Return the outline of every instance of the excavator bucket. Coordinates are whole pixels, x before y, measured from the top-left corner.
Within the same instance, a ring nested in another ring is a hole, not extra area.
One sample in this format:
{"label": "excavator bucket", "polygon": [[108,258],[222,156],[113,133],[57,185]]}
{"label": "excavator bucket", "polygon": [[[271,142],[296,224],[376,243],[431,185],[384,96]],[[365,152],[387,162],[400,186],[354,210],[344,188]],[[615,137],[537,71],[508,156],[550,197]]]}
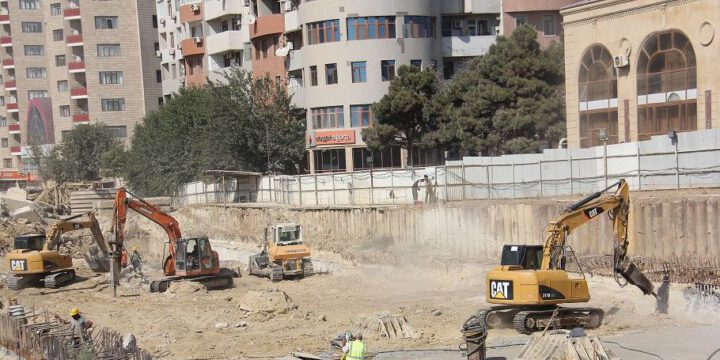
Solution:
{"label": "excavator bucket", "polygon": [[562,330],[533,335],[530,340],[523,348],[517,359],[522,360],[621,360],[621,358],[617,357],[608,349],[600,338],[595,336],[585,336],[571,337],[569,331],[565,330]]}
{"label": "excavator bucket", "polygon": [[633,262],[629,262],[624,268],[616,269],[617,272],[631,284],[639,288],[646,296],[651,294],[657,297],[654,291],[654,286],[652,283]]}
{"label": "excavator bucket", "polygon": [[100,247],[96,244],[92,244],[89,248],[85,254],[85,259],[88,265],[92,271],[97,272],[110,272],[110,259],[108,254],[102,251]]}

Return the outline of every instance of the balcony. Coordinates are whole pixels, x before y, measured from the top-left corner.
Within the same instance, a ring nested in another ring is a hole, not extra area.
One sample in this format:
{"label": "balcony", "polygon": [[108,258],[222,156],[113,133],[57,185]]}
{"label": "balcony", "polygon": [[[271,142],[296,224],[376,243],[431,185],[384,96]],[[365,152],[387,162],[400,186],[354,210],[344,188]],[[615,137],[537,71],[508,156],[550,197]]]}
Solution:
{"label": "balcony", "polygon": [[0,47],[10,47],[14,44],[12,42],[12,37],[8,36],[2,36],[4,37],[0,37]]}
{"label": "balcony", "polygon": [[299,18],[299,14],[298,10],[295,10],[284,13],[284,26],[285,32],[300,31],[301,22]]}
{"label": "balcony", "polygon": [[[182,23],[202,21],[203,19],[203,2],[198,2],[192,4],[182,5],[179,10],[180,14],[180,22]],[[239,1],[230,1],[233,2],[241,2]]]}
{"label": "balcony", "polygon": [[81,15],[80,8],[68,8],[64,9],[64,19],[67,20],[74,20],[81,19]]}
{"label": "balcony", "polygon": [[75,62],[71,62],[67,64],[68,69],[69,73],[80,73],[85,72],[85,63],[81,61],[77,61]]}
{"label": "balcony", "polygon": [[87,99],[88,97],[87,87],[77,87],[75,88],[70,89],[70,97],[75,100],[78,99]]}
{"label": "balcony", "polygon": [[8,127],[8,133],[11,134],[20,134],[21,132],[20,124],[9,124]]}
{"label": "balcony", "polygon": [[10,149],[10,154],[14,156],[19,156],[22,154],[21,147],[22,146],[11,146]]}
{"label": "balcony", "polygon": [[10,24],[10,18],[9,14],[5,13],[5,14],[0,13],[0,25],[6,25]]}
{"label": "balcony", "polygon": [[72,115],[72,121],[75,123],[82,123],[89,122],[89,114],[87,113],[77,113]]}
{"label": "balcony", "polygon": [[443,57],[454,57],[477,56],[486,54],[490,46],[496,42],[496,35],[489,35],[487,36],[457,36],[443,37],[442,41]]}
{"label": "balcony", "polygon": [[83,39],[82,35],[68,35],[66,38],[66,43],[68,47],[84,46],[83,45]]}
{"label": "balcony", "polygon": [[181,51],[183,56],[189,56],[203,54],[205,53],[204,39],[201,37],[199,42],[194,41],[196,39],[192,37],[187,39],[182,40],[181,45]]}
{"label": "balcony", "polygon": [[[241,1],[228,1],[224,2],[220,1],[206,1],[203,5],[204,15],[205,21],[209,21],[223,16],[230,15],[242,15],[243,13],[244,3]],[[225,4],[223,9],[223,3]]]}
{"label": "balcony", "polygon": [[263,16],[258,18],[255,24],[250,25],[250,38],[252,39],[272,34],[279,34],[284,32],[284,14],[273,14],[275,15]]}
{"label": "balcony", "polygon": [[14,69],[15,67],[14,59],[10,58],[8,59],[3,59],[2,62],[2,67],[5,69]]}
{"label": "balcony", "polygon": [[243,50],[244,46],[242,36],[242,31],[225,31],[225,32],[214,34],[206,37],[206,52],[211,55],[231,51],[236,51]]}
{"label": "balcony", "polygon": [[19,108],[18,103],[7,103],[6,106],[6,111],[9,113],[19,112]]}
{"label": "balcony", "polygon": [[287,56],[288,62],[288,71],[298,70],[303,68],[302,50],[292,50],[294,51],[290,51],[289,55]]}
{"label": "balcony", "polygon": [[17,90],[17,88],[16,81],[14,80],[10,81],[8,81],[4,82],[4,84],[5,90],[9,91],[13,91]]}
{"label": "balcony", "polygon": [[304,88],[300,86],[288,86],[288,93],[291,97],[291,103],[296,106],[302,108],[306,107],[305,100]]}

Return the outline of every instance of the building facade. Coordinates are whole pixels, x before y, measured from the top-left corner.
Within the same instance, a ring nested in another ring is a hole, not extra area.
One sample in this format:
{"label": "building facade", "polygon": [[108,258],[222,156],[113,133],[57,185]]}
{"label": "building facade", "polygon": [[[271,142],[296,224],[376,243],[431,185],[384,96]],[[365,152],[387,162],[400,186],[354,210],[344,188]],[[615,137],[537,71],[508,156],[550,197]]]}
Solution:
{"label": "building facade", "polygon": [[561,11],[564,16],[568,146],[573,147],[587,147],[597,145],[646,140],[655,135],[720,127],[716,92],[720,86],[720,75],[715,69],[715,60],[720,53],[720,43],[716,38],[716,27],[720,27],[720,2],[713,0],[603,0],[582,2]]}
{"label": "building facade", "polygon": [[562,17],[559,11],[563,8],[577,2],[579,0],[545,0],[539,1],[517,0],[503,0],[503,34],[511,34],[518,26],[525,24],[530,24],[536,29],[538,34],[537,40],[543,47],[547,47],[553,42],[559,42],[562,38]]}
{"label": "building facade", "polygon": [[156,56],[157,38],[154,34],[155,4],[147,1],[109,0],[105,1],[29,0],[12,1],[0,1],[0,61],[2,65],[2,92],[0,100],[0,157],[3,161],[1,174],[32,170],[29,147],[37,145],[47,147],[60,141],[65,133],[71,130],[75,124],[102,122],[111,128],[119,138],[130,139],[134,126],[149,111],[157,108],[162,99],[159,62]]}

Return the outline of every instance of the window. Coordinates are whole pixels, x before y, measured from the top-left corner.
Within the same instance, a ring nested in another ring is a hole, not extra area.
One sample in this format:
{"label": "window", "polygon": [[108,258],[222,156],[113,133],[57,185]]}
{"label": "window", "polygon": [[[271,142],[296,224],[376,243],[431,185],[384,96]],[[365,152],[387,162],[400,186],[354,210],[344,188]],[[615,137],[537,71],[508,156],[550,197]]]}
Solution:
{"label": "window", "polygon": [[63,29],[55,29],[57,30],[53,30],[53,40],[56,41],[63,41],[64,39],[64,34]]}
{"label": "window", "polygon": [[417,16],[404,16],[404,38],[431,38],[435,37],[435,24],[436,22],[435,17]]}
{"label": "window", "polygon": [[59,109],[60,117],[70,117],[70,106],[68,105],[61,105],[63,106],[59,106]]}
{"label": "window", "polygon": [[451,79],[453,77],[454,73],[454,62],[449,61],[443,63],[443,76],[445,80]]}
{"label": "window", "polygon": [[0,146],[3,148],[8,148],[9,146],[8,138],[1,138],[0,141]]}
{"label": "window", "polygon": [[544,36],[553,36],[557,35],[555,29],[555,16],[553,15],[545,15],[543,18],[543,24]]}
{"label": "window", "polygon": [[64,55],[56,55],[55,58],[55,63],[57,67],[64,66],[66,66],[66,56]]}
{"label": "window", "polygon": [[153,28],[157,28],[158,26],[158,20],[157,15],[152,15],[152,22]]}
{"label": "window", "polygon": [[112,99],[101,99],[101,105],[102,111],[121,111],[125,110],[125,102],[123,98],[116,98]]}
{"label": "window", "polygon": [[316,171],[319,172],[337,172],[346,170],[346,162],[345,151],[344,147],[339,149],[330,149],[316,150],[312,152],[314,156]]}
{"label": "window", "polygon": [[[0,96],[0,106],[5,106],[5,100],[4,96]],[[7,118],[4,117],[0,118],[0,122],[2,122],[4,120],[6,123],[6,119]],[[7,126],[5,125],[0,125],[1,126]]]}
{"label": "window", "polygon": [[30,67],[26,68],[26,75],[28,79],[46,78],[47,76],[47,72],[45,67]]}
{"label": "window", "polygon": [[48,92],[47,90],[28,90],[28,100],[31,100],[37,98],[45,98],[49,97]]}
{"label": "window", "polygon": [[106,85],[109,84],[123,84],[123,71],[103,71],[99,73],[100,84]]}
{"label": "window", "polygon": [[313,108],[311,112],[312,116],[313,126],[314,129],[334,128],[344,128],[344,113],[343,106],[331,106],[333,107]]}
{"label": "window", "polygon": [[61,3],[52,3],[50,6],[52,16],[58,16],[63,14],[62,10],[62,6]]}
{"label": "window", "polygon": [[163,97],[158,97],[158,104],[159,106],[163,106],[164,102],[164,101]]}
{"label": "window", "polygon": [[338,64],[335,63],[331,64],[326,64],[325,66],[326,80],[326,85],[337,84],[338,82],[337,65]]}
{"label": "window", "polygon": [[108,130],[109,128],[113,134],[114,138],[126,138],[127,136],[127,130],[126,126],[108,126]]}
{"label": "window", "polygon": [[351,127],[371,127],[375,121],[372,114],[371,105],[367,103],[367,105],[350,105],[351,117]]}
{"label": "window", "polygon": [[12,159],[5,158],[4,160],[3,158],[3,163],[5,168],[12,168]]}
{"label": "window", "polygon": [[162,74],[161,70],[156,70],[156,82],[161,83],[162,81]]}
{"label": "window", "polygon": [[66,80],[60,80],[62,81],[57,81],[57,86],[58,92],[67,92],[68,90],[68,81]]}
{"label": "window", "polygon": [[516,27],[519,27],[525,24],[527,24],[528,20],[527,19],[527,15],[517,15],[515,16],[516,22]]}
{"label": "window", "polygon": [[466,20],[467,28],[467,34],[470,36],[477,36],[478,32],[477,23],[475,19],[468,19]]}
{"label": "window", "polygon": [[160,46],[159,42],[155,42],[154,45],[154,50],[156,51],[160,51]]}
{"label": "window", "polygon": [[35,10],[39,9],[40,5],[40,0],[19,0],[19,8],[22,10]]}
{"label": "window", "polygon": [[42,31],[42,23],[40,22],[21,22],[21,29],[23,33],[41,33]]}
{"label": "window", "polygon": [[401,167],[401,156],[400,147],[394,146],[386,146],[384,150],[372,152],[365,148],[353,148],[353,154],[354,170],[366,170],[371,168],[368,158],[372,156],[373,162],[372,168],[394,168]]}
{"label": "window", "polygon": [[491,33],[488,20],[478,20],[478,35],[486,36],[489,35],[495,35]]}
{"label": "window", "polygon": [[118,27],[118,17],[116,16],[96,16],[95,19],[95,25],[96,29],[117,29]]}
{"label": "window", "polygon": [[317,66],[310,66],[310,70],[311,86],[316,86],[318,85],[318,81]]}
{"label": "window", "polygon": [[307,24],[308,32],[307,40],[309,45],[340,41],[340,29],[339,20],[329,20],[317,22]]}
{"label": "window", "polygon": [[[578,82],[579,90],[580,146],[585,147],[603,145],[599,134],[604,133],[607,137],[606,144],[618,144],[617,79],[612,54],[604,47],[597,44],[586,51],[582,59]],[[588,111],[588,104],[594,104],[593,109]]]}
{"label": "window", "polygon": [[366,66],[366,62],[362,61],[364,62],[353,62],[351,63],[352,69],[352,82],[354,83],[358,83],[367,82]]}
{"label": "window", "polygon": [[120,44],[98,44],[97,47],[97,56],[100,57],[112,57],[119,56],[121,55],[121,51]]}
{"label": "window", "polygon": [[27,56],[43,56],[44,54],[44,46],[42,45],[25,45],[24,48],[24,55]]}
{"label": "window", "polygon": [[61,138],[63,141],[67,139],[70,135],[72,131],[73,130],[63,130],[61,133]]}
{"label": "window", "polygon": [[380,17],[356,17],[347,19],[347,32],[348,40],[381,39],[396,38],[396,33],[395,16],[386,17],[382,16]]}
{"label": "window", "polygon": [[422,60],[416,59],[410,61],[410,65],[416,67],[421,68],[422,66]]}
{"label": "window", "polygon": [[649,35],[644,41],[637,56],[638,60],[637,65],[638,141],[647,140],[654,135],[666,134],[673,129],[678,132],[697,130],[697,73],[696,56],[692,45],[688,38],[681,32],[670,30]]}
{"label": "window", "polygon": [[381,63],[381,73],[382,81],[392,81],[395,77],[395,60],[382,60]]}

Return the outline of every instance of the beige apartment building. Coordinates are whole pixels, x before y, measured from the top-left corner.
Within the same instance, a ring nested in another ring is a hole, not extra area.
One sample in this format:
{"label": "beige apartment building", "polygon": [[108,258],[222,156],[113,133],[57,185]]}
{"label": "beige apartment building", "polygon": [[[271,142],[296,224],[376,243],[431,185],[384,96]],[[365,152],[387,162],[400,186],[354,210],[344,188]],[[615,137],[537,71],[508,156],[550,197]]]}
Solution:
{"label": "beige apartment building", "polygon": [[79,0],[13,0],[0,2],[0,61],[2,65],[2,92],[0,96],[0,156],[3,162],[0,180],[14,180],[18,173],[31,172],[34,168],[29,159],[29,146],[38,145],[47,148],[60,141],[65,133],[77,124],[101,122],[113,129],[118,137],[130,141],[135,124],[149,111],[157,109],[162,98],[159,60],[156,53],[158,47],[155,26],[155,2],[140,0],[109,0],[101,1]]}
{"label": "beige apartment building", "polygon": [[[400,66],[407,65],[436,69],[442,79],[450,79],[469,59],[486,53],[499,35],[509,33],[522,23],[532,23],[538,28],[540,41],[545,45],[560,39],[561,29],[559,10],[573,0],[553,0],[541,6],[534,1],[508,0],[367,0],[363,1],[331,0],[314,1],[300,0],[161,0],[158,4],[160,50],[162,57],[163,93],[167,98],[184,86],[200,85],[234,65],[242,66],[258,77],[267,75],[286,84],[296,106],[306,109],[307,168],[312,172],[335,172],[408,166],[407,154],[397,147],[371,155],[362,138],[361,131],[375,122],[370,105],[382,98]],[[419,151],[413,155],[414,165],[433,165],[444,161],[438,152]],[[503,2],[507,2],[512,13],[503,15]]]}
{"label": "beige apartment building", "polygon": [[565,36],[566,90],[568,146],[573,147],[587,147],[596,145],[645,140],[655,135],[720,127],[720,115],[718,111],[718,91],[720,87],[720,74],[717,70],[716,60],[720,54],[720,41],[716,38],[720,27],[720,2],[716,0],[599,0],[581,2],[562,11]]}

